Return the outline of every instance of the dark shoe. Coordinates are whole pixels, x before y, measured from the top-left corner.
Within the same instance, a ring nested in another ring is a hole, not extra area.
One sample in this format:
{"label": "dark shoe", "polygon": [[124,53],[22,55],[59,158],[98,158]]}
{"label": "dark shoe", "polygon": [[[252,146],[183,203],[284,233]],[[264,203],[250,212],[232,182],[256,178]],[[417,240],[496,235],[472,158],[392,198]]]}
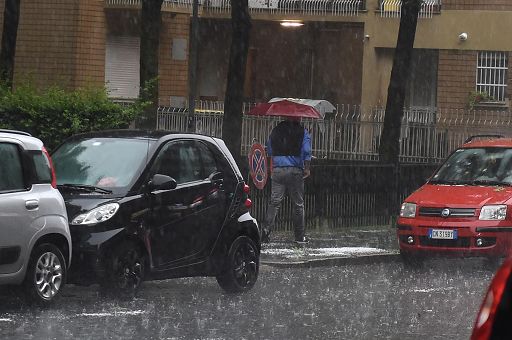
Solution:
{"label": "dark shoe", "polygon": [[301,239],[296,239],[295,242],[297,245],[307,245],[309,242],[309,238],[305,236],[304,235]]}
{"label": "dark shoe", "polygon": [[270,241],[270,230],[264,228],[263,230],[262,228],[261,243],[269,243]]}

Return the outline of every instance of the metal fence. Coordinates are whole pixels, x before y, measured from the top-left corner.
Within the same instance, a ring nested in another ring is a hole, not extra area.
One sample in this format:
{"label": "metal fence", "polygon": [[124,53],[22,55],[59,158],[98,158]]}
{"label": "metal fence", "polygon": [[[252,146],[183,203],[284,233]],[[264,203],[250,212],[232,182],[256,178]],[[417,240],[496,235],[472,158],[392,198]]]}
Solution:
{"label": "metal fence", "polygon": [[[509,135],[512,127],[512,114],[507,111],[474,111],[429,109],[431,110],[405,110],[402,123],[400,143],[400,161],[407,163],[439,163],[453,150],[462,144],[469,136],[479,134],[500,134]],[[338,105],[336,114],[324,120],[303,119],[303,123],[311,134],[314,158],[323,159],[371,161],[378,161],[378,148],[384,117],[384,109],[380,108],[365,110],[356,105]],[[255,140],[263,144],[267,139],[271,130],[281,119],[277,117],[248,116],[244,114],[242,128],[242,154],[247,154]],[[218,137],[222,136],[223,103],[198,102],[195,117],[195,132]],[[161,107],[158,111],[157,128],[163,130],[186,131],[188,116],[187,110],[183,109]],[[244,113],[250,108],[253,104],[244,104]]]}
{"label": "metal fence", "polygon": [[[397,215],[400,205],[404,198],[424,183],[436,167],[422,164],[401,165],[396,170],[391,166],[375,163],[353,164],[322,164],[322,162],[314,162],[312,170],[312,175],[305,183],[305,226],[307,230],[335,229],[360,226],[378,226],[389,225]],[[264,190],[251,189],[251,196],[253,203],[252,213],[259,221],[263,222],[270,195],[270,188],[268,184]],[[276,219],[276,230],[293,230],[292,211],[292,206],[289,199],[285,197]],[[397,182],[394,192],[387,191],[383,184],[385,179]]]}
{"label": "metal fence", "polygon": [[[357,16],[361,11],[365,10],[365,0],[249,0],[249,10],[251,14],[259,13],[280,14],[291,15],[295,14],[300,15],[325,16]],[[202,11],[206,13],[219,14],[229,14],[231,9],[231,0],[199,0],[199,5]],[[162,7],[171,9],[191,11],[194,0],[164,0]],[[112,6],[140,6],[142,0],[105,0],[107,5]]]}
{"label": "metal fence", "polygon": [[[384,117],[384,108],[374,108],[365,111],[358,105],[338,105],[336,113],[324,120],[303,120],[312,137],[313,153],[316,159],[313,163],[312,177],[306,181],[305,200],[306,226],[307,230],[333,229],[351,226],[371,226],[386,225],[393,221],[404,198],[421,185],[432,173],[437,166],[451,151],[459,146],[471,135],[497,133],[507,135],[512,128],[512,114],[508,111],[480,111],[444,110],[428,108],[404,110],[400,142],[400,159],[402,163],[390,173],[393,168],[372,161],[378,160],[377,150]],[[244,114],[255,104],[248,103],[243,106],[242,153],[246,155],[254,141],[265,142],[272,128],[281,120],[276,118],[248,116]],[[222,133],[223,102],[198,102],[195,116],[197,133],[220,137]],[[160,107],[158,111],[157,129],[186,131],[189,116],[186,109]],[[253,213],[258,220],[262,221],[267,207],[270,190],[269,185],[263,190],[252,189]],[[291,202],[286,198],[276,220],[276,230],[289,230],[293,228],[292,221]],[[396,183],[395,192],[388,192],[383,183],[393,179]]]}

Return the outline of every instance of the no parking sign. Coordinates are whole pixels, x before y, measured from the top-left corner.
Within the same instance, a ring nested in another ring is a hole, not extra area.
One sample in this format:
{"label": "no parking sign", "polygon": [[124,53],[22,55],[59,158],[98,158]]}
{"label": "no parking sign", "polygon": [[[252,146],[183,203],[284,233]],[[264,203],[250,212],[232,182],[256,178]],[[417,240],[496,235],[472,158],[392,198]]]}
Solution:
{"label": "no parking sign", "polygon": [[265,150],[263,146],[258,143],[252,145],[248,158],[251,177],[256,188],[262,190],[265,186],[268,178],[267,171],[267,158]]}

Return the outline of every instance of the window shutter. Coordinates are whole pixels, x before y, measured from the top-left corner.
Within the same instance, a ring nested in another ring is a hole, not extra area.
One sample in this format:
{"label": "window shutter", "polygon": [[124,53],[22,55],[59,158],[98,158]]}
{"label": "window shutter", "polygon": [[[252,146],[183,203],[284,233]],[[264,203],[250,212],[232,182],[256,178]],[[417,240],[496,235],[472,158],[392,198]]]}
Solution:
{"label": "window shutter", "polygon": [[108,36],[106,46],[106,57],[105,80],[110,98],[129,99],[137,98],[139,94],[139,86],[140,78],[139,71],[140,67],[139,63],[140,53],[140,38],[137,36]]}

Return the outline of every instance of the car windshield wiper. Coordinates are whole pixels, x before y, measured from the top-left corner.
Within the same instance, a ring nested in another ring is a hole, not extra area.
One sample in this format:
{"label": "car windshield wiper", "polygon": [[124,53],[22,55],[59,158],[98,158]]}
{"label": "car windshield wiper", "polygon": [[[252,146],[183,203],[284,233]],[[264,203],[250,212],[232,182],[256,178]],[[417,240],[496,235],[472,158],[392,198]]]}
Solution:
{"label": "car windshield wiper", "polygon": [[465,182],[453,180],[431,179],[433,180],[428,181],[428,184],[439,184],[456,185],[465,185],[468,183],[466,182]]}
{"label": "car windshield wiper", "polygon": [[91,185],[75,184],[71,184],[67,183],[65,184],[59,184],[57,187],[59,188],[73,190],[102,193],[109,194],[113,192],[110,190],[101,188],[96,186]]}
{"label": "car windshield wiper", "polygon": [[481,185],[498,186],[511,186],[511,184],[509,183],[499,181],[495,180],[474,180],[470,182],[470,184],[475,185]]}

